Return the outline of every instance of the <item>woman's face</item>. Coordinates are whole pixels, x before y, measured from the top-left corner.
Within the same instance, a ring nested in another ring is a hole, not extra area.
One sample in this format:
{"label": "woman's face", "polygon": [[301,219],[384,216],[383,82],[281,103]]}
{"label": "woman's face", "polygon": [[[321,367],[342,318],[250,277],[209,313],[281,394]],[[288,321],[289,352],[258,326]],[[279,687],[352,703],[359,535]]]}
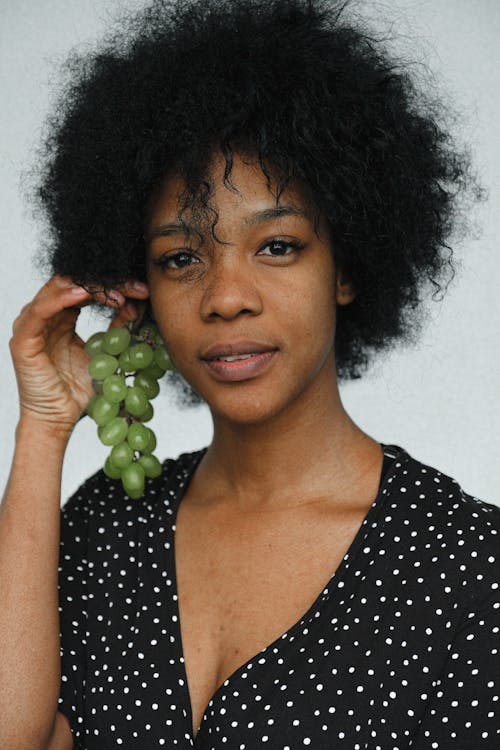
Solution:
{"label": "woman's face", "polygon": [[[178,179],[170,179],[153,204],[149,226],[148,277],[153,315],[176,367],[209,406],[214,416],[245,424],[262,422],[303,401],[319,389],[335,385],[334,341],[336,303],[345,304],[351,300],[350,288],[337,280],[326,227],[320,224],[318,237],[314,231],[314,220],[308,206],[298,191],[290,189],[282,194],[278,209],[260,167],[248,158],[235,155],[231,179],[239,194],[223,185],[224,159],[215,160],[212,172],[215,190],[211,203],[220,215],[215,230],[218,241],[212,239],[209,227],[197,227],[203,234],[201,245],[198,236],[187,234],[177,220],[178,200],[182,185]],[[189,225],[190,217],[186,212],[182,218]]]}

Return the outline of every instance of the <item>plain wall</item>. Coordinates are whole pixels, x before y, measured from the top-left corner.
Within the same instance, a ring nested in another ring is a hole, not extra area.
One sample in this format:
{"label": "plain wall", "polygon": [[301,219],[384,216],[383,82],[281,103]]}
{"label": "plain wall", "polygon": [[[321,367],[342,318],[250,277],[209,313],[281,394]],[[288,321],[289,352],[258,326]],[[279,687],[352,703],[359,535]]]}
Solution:
{"label": "plain wall", "polygon": [[[442,303],[430,302],[427,324],[417,346],[382,356],[365,378],[341,388],[347,410],[363,429],[382,442],[399,444],[420,459],[455,477],[467,491],[500,506],[500,254],[498,250],[500,177],[500,65],[500,4],[494,0],[395,0],[374,3],[358,2],[359,11],[368,13],[375,23],[400,35],[399,50],[428,64],[464,116],[457,135],[471,144],[482,183],[489,192],[489,201],[474,212],[473,219],[482,231],[478,239],[469,238],[455,249],[463,267]],[[109,24],[110,15],[118,9],[134,9],[143,3],[112,0],[4,0],[0,2],[0,82],[2,101],[0,128],[1,266],[0,326],[0,366],[2,422],[0,437],[0,485],[6,483],[12,452],[18,411],[15,378],[8,351],[11,323],[44,280],[32,261],[43,237],[22,195],[21,176],[32,165],[38,137],[49,103],[50,82],[57,79],[57,64],[75,44],[81,47],[96,39]],[[151,425],[157,432],[160,458],[203,447],[211,440],[211,420],[206,408],[179,409],[166,392],[155,401],[156,416]],[[103,463],[107,450],[98,443],[94,424],[85,418],[77,425],[68,450],[63,481],[63,500]],[[103,320],[86,311],[78,328],[84,338],[105,326]]]}

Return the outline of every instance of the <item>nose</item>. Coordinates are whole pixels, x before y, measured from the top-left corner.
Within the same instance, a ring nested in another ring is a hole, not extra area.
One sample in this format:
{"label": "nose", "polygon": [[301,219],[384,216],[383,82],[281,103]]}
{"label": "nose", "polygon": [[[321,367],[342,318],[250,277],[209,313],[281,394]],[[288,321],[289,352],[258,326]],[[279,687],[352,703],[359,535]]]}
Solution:
{"label": "nose", "polygon": [[203,320],[208,321],[221,318],[227,320],[231,320],[242,314],[257,315],[261,313],[263,308],[263,303],[256,279],[245,258],[240,255],[237,250],[225,248],[215,250],[216,257],[209,272],[201,303],[200,313]]}

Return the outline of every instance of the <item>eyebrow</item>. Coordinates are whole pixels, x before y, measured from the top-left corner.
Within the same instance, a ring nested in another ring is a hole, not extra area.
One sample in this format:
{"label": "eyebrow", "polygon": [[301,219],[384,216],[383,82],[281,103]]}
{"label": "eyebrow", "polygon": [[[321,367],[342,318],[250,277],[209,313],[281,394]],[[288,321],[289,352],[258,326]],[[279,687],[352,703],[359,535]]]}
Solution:
{"label": "eyebrow", "polygon": [[282,204],[282,205],[271,207],[255,212],[245,219],[244,223],[249,226],[253,226],[278,218],[285,216],[298,216],[309,220],[309,215],[304,210],[290,204]]}
{"label": "eyebrow", "polygon": [[[290,204],[280,204],[282,205],[262,209],[251,214],[244,219],[244,225],[251,227],[279,218],[287,216],[297,216],[309,220],[310,218],[308,213],[302,209]],[[185,223],[181,224],[177,223],[165,223],[156,227],[149,232],[145,233],[144,237],[147,242],[151,242],[156,237],[163,236],[161,237],[176,235],[189,235],[198,233],[195,227]]]}

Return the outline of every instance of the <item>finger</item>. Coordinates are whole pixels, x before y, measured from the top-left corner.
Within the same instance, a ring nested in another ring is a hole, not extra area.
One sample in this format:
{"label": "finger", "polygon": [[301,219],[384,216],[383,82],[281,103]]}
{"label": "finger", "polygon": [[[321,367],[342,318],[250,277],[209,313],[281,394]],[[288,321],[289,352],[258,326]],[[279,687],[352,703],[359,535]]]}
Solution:
{"label": "finger", "polygon": [[144,316],[147,306],[145,302],[133,302],[127,299],[127,303],[118,310],[111,323],[109,328],[121,327],[131,322],[139,323]]}
{"label": "finger", "polygon": [[21,336],[31,338],[35,338],[43,334],[47,323],[59,313],[66,309],[82,305],[90,296],[87,290],[73,284],[69,285],[63,285],[56,283],[52,284],[48,282],[33,299],[31,303],[25,306],[18,317],[14,322],[13,327],[14,336]]}
{"label": "finger", "polygon": [[95,302],[114,308],[121,308],[125,303],[127,298],[131,298],[140,300],[149,298],[149,290],[146,284],[135,280],[131,280],[110,289],[106,289],[94,287],[88,287]]}
{"label": "finger", "polygon": [[116,290],[122,293],[125,297],[143,300],[149,298],[149,289],[146,283],[136,280],[131,280],[122,285],[116,287]]}

